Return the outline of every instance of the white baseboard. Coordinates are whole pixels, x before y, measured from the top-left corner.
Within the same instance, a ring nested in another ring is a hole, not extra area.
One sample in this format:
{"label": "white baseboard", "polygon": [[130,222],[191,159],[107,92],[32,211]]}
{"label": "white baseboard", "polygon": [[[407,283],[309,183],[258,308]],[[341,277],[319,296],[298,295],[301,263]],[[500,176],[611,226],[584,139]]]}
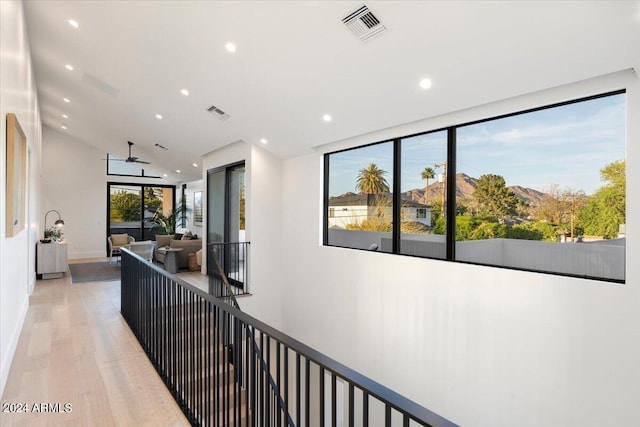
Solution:
{"label": "white baseboard", "polygon": [[34,290],[37,278],[37,274],[34,270],[32,273],[31,271],[31,276],[29,282],[28,291],[28,295],[32,295],[32,294]]}
{"label": "white baseboard", "polygon": [[29,296],[26,295],[22,306],[19,313],[19,319],[16,327],[12,333],[6,355],[2,355],[2,361],[0,369],[0,397],[3,393],[7,382],[10,369],[24,323],[29,304]]}

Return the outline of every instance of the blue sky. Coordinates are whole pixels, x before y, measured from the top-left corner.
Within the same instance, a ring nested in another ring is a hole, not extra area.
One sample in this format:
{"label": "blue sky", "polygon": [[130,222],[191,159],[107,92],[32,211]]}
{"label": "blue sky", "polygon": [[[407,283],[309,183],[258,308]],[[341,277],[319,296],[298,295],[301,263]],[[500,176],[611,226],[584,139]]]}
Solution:
{"label": "blue sky", "polygon": [[[591,195],[601,184],[599,171],[607,164],[625,158],[625,130],[626,110],[625,95],[621,94],[563,106],[459,128],[457,136],[457,170],[475,178],[491,173],[503,176],[508,185],[518,185],[544,191],[557,184],[560,188],[580,189]],[[338,195],[349,191],[356,192],[355,185],[358,170],[372,162],[387,172],[387,182],[392,186],[392,144],[390,142],[330,155],[330,196]],[[446,161],[446,132],[439,132],[402,140],[402,191],[424,187],[425,181],[419,177],[425,167]]]}

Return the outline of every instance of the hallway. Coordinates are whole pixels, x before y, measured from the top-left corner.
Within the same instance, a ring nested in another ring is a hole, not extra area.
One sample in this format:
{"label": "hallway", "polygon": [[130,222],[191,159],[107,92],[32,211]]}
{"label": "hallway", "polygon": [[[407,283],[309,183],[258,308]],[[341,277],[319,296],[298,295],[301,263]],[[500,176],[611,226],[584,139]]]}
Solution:
{"label": "hallway", "polygon": [[[37,281],[27,314],[2,400],[3,411],[0,415],[0,426],[91,425],[95,426],[128,425],[180,426],[189,424],[156,372],[120,314],[120,282],[95,282],[70,285],[69,273],[62,279]],[[26,403],[30,413],[5,413],[7,403],[15,403],[24,410]],[[49,413],[33,413],[34,404],[49,404]],[[65,413],[65,404],[70,404],[71,411]]]}

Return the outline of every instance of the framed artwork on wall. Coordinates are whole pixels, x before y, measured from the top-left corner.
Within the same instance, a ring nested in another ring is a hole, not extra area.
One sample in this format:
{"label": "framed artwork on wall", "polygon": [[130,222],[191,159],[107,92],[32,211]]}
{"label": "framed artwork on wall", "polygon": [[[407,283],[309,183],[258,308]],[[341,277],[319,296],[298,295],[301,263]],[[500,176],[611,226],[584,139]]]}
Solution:
{"label": "framed artwork on wall", "polygon": [[196,191],[198,192],[194,192],[194,206],[193,210],[194,220],[194,225],[202,225],[202,192],[200,191]]}
{"label": "framed artwork on wall", "polygon": [[6,172],[7,176],[6,183],[6,233],[7,237],[12,237],[16,235],[25,228],[26,181],[26,161],[27,143],[25,135],[15,115],[8,112],[6,119],[7,123],[6,140]]}

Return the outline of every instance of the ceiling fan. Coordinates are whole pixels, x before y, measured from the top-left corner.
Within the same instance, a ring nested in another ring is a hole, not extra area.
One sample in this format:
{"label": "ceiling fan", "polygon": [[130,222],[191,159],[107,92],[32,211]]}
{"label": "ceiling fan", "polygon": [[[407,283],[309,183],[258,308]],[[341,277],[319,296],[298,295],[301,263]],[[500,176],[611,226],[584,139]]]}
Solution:
{"label": "ceiling fan", "polygon": [[133,142],[129,141],[128,140],[129,152],[129,156],[125,159],[117,159],[111,158],[108,160],[119,161],[124,161],[128,163],[133,163],[150,164],[150,162],[139,160],[138,157],[132,156],[131,152],[131,148],[134,144]]}

